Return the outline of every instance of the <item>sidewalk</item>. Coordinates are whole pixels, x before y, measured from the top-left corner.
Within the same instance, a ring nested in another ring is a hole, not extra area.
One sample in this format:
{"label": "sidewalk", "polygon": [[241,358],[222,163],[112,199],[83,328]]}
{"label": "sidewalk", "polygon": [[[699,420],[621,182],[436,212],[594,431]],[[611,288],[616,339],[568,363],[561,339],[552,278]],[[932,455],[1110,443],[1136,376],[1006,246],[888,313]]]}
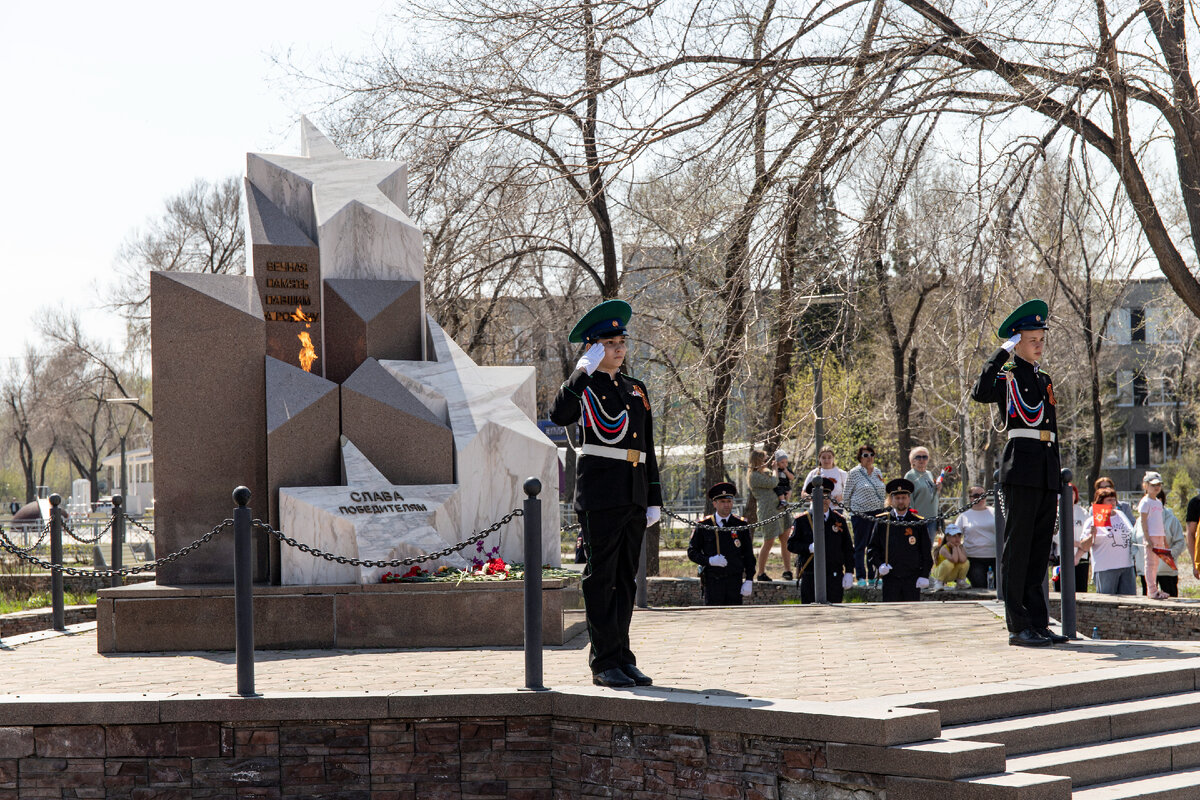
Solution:
{"label": "sidewalk", "polygon": [[[939,603],[656,609],[635,611],[631,633],[640,666],[655,678],[656,688],[674,691],[816,701],[840,701],[1082,672],[1135,663],[1171,663],[1200,656],[1200,642],[1155,642],[1085,641],[1039,650],[1010,647],[994,602]],[[233,693],[236,681],[233,652],[98,655],[94,623],[84,623],[63,634],[43,632],[0,641],[0,677],[5,695],[52,694],[74,696],[108,693]],[[338,692],[379,693],[522,687],[524,662],[521,649],[425,649],[401,650],[258,651],[255,684],[259,692]],[[552,688],[590,686],[586,635],[545,651],[545,684]]]}

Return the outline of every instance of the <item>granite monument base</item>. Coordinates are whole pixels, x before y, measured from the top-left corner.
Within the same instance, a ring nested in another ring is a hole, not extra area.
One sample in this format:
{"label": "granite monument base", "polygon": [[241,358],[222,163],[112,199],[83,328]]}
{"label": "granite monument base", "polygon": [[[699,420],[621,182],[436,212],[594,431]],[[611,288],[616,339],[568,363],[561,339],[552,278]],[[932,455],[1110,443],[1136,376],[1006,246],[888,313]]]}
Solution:
{"label": "granite monument base", "polygon": [[[254,629],[256,650],[376,648],[522,646],[524,633],[524,586],[520,580],[452,583],[447,582],[289,586],[254,586]],[[197,585],[171,586],[144,583],[99,591],[96,607],[97,647],[99,653],[234,650],[235,641],[233,585]],[[561,645],[586,629],[579,578],[543,579],[543,638],[545,645]]]}

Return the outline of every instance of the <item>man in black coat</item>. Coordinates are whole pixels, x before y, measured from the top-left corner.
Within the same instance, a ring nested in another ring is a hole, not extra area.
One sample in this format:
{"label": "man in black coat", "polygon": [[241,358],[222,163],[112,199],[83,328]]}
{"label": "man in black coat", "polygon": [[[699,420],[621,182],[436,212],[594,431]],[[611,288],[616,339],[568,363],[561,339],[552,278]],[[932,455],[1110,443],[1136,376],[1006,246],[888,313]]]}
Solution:
{"label": "man in black coat", "polygon": [[[825,546],[826,586],[828,602],[842,603],[845,589],[853,585],[854,549],[847,521],[839,514],[831,510],[831,494],[837,485],[831,478],[821,478],[823,490],[823,522]],[[813,510],[796,517],[787,548],[798,555],[798,573],[800,577],[801,603],[806,604],[815,602],[815,545],[813,529]],[[803,489],[806,494],[811,495],[818,479],[814,479]]]}
{"label": "man in black coat", "polygon": [[561,385],[550,412],[550,420],[564,426],[580,421],[581,448],[577,464],[575,507],[579,518],[586,559],[582,585],[588,631],[591,642],[589,661],[596,685],[622,687],[651,684],[653,680],[638,668],[628,640],[636,589],[635,579],[646,527],[658,521],[661,513],[662,495],[654,445],[652,411],[645,384],[619,371],[627,352],[626,327],[633,312],[625,301],[609,300],[591,309],[575,326],[568,340],[589,344],[571,376]]}
{"label": "man in black coat", "polygon": [[1045,301],[1035,300],[1025,303],[1006,318],[997,335],[1007,339],[986,364],[972,391],[972,400],[996,404],[1005,423],[1007,440],[1000,465],[1001,497],[1004,503],[1005,519],[1002,572],[1006,617],[1010,645],[1040,647],[1069,640],[1049,630],[1049,613],[1042,589],[1052,541],[1061,484],[1055,401],[1051,378],[1039,368],[1045,345],[1048,311]]}
{"label": "man in black coat", "polygon": [[884,602],[912,602],[920,600],[920,590],[929,587],[928,577],[933,565],[932,548],[926,520],[909,507],[914,484],[904,478],[897,478],[887,483],[886,488],[889,498],[889,508],[877,516],[867,551],[867,558],[882,579],[882,598]]}
{"label": "man in black coat", "polygon": [[741,526],[748,525],[746,521],[732,514],[733,499],[736,493],[735,485],[725,481],[712,486],[707,495],[713,501],[714,513],[700,520],[692,534],[687,552],[689,559],[700,565],[702,590],[706,606],[741,605],[743,598],[751,596],[756,563],[751,530],[729,530]]}

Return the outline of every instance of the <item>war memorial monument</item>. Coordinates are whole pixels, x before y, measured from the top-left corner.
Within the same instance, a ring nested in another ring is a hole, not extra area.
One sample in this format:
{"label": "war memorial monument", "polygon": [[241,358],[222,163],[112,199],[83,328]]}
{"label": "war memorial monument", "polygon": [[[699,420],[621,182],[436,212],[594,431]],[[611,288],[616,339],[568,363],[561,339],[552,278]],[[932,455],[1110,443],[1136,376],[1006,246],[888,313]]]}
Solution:
{"label": "war memorial monument", "polygon": [[[407,215],[406,167],[398,163],[349,159],[305,118],[301,120],[301,157],[248,153],[245,183],[249,241],[245,276],[158,272],[151,274],[153,387],[155,400],[156,552],[180,551],[229,514],[232,487],[249,486],[255,515],[307,546],[354,559],[389,560],[439,551],[487,527],[520,504],[522,482],[531,475],[543,481],[542,564],[560,564],[557,452],[537,427],[534,367],[477,365],[426,312],[421,232]],[[466,644],[514,644],[520,641],[520,596],[512,593],[512,624],[470,617],[462,597],[488,589],[380,585],[384,569],[354,566],[312,557],[259,528],[255,535],[256,627],[259,647],[417,646],[450,629]],[[219,536],[186,556],[159,568],[155,583],[104,591],[97,606],[100,652],[227,647],[231,644],[232,536]],[[484,541],[507,562],[524,562],[519,524]],[[547,592],[548,642],[562,641],[561,598]],[[432,565],[467,566],[460,554],[449,554]],[[566,591],[568,608],[579,604],[576,595]]]}

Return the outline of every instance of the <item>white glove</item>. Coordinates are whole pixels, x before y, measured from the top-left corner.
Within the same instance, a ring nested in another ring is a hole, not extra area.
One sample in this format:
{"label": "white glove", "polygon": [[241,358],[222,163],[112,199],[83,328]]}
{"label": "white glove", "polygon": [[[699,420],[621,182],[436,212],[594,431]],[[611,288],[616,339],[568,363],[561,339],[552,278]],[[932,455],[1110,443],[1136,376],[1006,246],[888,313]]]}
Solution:
{"label": "white glove", "polygon": [[854,578],[852,574],[847,573],[843,575],[842,582],[842,586],[843,590],[848,590],[853,586],[854,582]]}
{"label": "white glove", "polygon": [[885,576],[891,571],[892,567],[888,564],[884,563],[876,570],[880,576]]}
{"label": "white glove", "polygon": [[745,580],[742,585],[740,592],[742,597],[750,597],[752,593],[753,586],[753,582],[750,580]]}
{"label": "white glove", "polygon": [[584,369],[589,376],[597,369],[604,357],[605,351],[603,344],[597,342],[592,344],[584,353],[577,362],[576,369]]}
{"label": "white glove", "polygon": [[814,543],[810,543],[809,548],[808,548],[810,553],[815,553],[815,541]]}
{"label": "white glove", "polygon": [[1021,333],[1017,332],[1009,339],[1000,346],[1011,354],[1021,339]]}
{"label": "white glove", "polygon": [[930,583],[928,578],[924,577],[921,577],[916,580],[916,588],[920,589],[924,589],[929,587]]}
{"label": "white glove", "polygon": [[715,554],[717,555],[710,556],[708,560],[710,566],[717,567],[727,567],[727,558],[720,554]]}
{"label": "white glove", "polygon": [[646,521],[647,527],[651,526],[659,522],[661,518],[661,506],[649,506],[646,511]]}

